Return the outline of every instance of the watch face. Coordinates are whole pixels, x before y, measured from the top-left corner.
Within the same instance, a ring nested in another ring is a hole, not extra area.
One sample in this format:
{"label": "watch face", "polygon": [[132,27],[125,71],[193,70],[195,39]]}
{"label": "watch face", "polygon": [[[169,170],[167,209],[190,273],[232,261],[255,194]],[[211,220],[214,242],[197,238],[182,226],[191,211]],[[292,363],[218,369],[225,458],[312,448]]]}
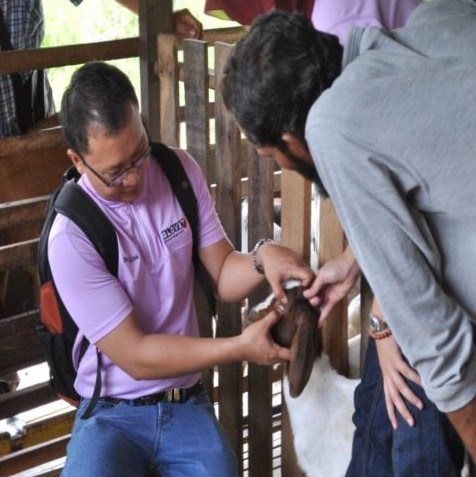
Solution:
{"label": "watch face", "polygon": [[384,330],[388,328],[387,324],[381,320],[376,316],[372,314],[371,314],[369,318],[370,320],[369,325],[370,329],[374,332],[379,332]]}

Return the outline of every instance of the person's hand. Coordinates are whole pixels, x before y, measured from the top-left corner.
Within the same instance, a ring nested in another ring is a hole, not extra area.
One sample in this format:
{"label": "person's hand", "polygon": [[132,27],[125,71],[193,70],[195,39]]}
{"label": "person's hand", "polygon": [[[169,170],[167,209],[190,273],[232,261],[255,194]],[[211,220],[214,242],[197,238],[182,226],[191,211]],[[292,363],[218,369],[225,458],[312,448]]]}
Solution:
{"label": "person's hand", "polygon": [[314,274],[308,265],[306,265],[300,256],[289,248],[273,243],[266,243],[259,248],[257,255],[258,260],[262,264],[265,274],[274,294],[279,301],[286,303],[287,299],[282,284],[285,280],[292,278],[299,280],[304,288],[309,286],[314,278]]}
{"label": "person's hand", "polygon": [[276,344],[273,340],[270,333],[270,328],[282,317],[275,311],[271,311],[267,315],[247,326],[239,337],[238,335],[240,349],[242,353],[242,359],[246,361],[261,365],[270,365],[282,363],[290,360],[290,350]]}
{"label": "person's hand", "polygon": [[178,10],[173,13],[174,30],[176,34],[183,38],[187,38],[198,39],[202,37],[202,24],[191,14],[189,10],[185,8],[185,9]]}
{"label": "person's hand", "polygon": [[338,257],[328,262],[319,269],[316,278],[312,284],[303,294],[309,300],[312,305],[320,307],[320,314],[319,325],[321,326],[330,313],[335,304],[345,297],[353,287],[360,274],[360,269],[350,248],[350,246]]}
{"label": "person's hand", "polygon": [[415,426],[415,420],[409,410],[404,398],[419,409],[423,409],[423,402],[413,392],[403,378],[405,378],[421,386],[421,380],[418,374],[406,363],[394,338],[391,336],[387,338],[376,340],[376,344],[379,362],[383,377],[386,408],[391,423],[393,428],[397,430],[397,421],[396,412],[397,410],[410,426]]}

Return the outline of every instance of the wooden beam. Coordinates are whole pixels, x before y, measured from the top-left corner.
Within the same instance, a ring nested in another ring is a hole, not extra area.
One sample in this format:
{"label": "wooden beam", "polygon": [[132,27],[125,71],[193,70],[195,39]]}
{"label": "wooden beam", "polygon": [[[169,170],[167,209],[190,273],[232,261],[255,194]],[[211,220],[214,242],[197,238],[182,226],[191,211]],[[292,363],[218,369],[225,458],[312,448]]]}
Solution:
{"label": "wooden beam", "polygon": [[38,318],[38,310],[0,320],[0,375],[4,375],[18,370],[44,361],[44,355],[38,338],[35,332],[35,323]]}
{"label": "wooden beam", "polygon": [[160,83],[157,71],[157,56],[158,52],[156,35],[161,32],[168,33],[173,33],[172,4],[172,0],[139,0],[140,73],[141,93],[141,111],[149,128],[149,133],[152,141],[160,141]]}
{"label": "wooden beam", "polygon": [[85,63],[93,58],[98,61],[105,61],[139,56],[139,38],[128,38],[125,39],[76,45],[71,45],[30,50],[14,51],[4,52],[0,53],[0,74],[4,75],[16,72],[27,71],[34,69],[44,69]]}

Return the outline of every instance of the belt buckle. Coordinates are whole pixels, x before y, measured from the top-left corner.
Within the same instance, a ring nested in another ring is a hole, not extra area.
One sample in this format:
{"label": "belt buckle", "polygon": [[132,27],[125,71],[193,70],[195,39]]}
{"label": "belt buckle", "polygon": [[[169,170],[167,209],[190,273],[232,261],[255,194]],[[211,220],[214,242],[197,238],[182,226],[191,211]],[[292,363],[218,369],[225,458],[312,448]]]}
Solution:
{"label": "belt buckle", "polygon": [[182,393],[180,388],[173,388],[166,391],[166,398],[167,402],[172,403],[181,403],[182,401]]}

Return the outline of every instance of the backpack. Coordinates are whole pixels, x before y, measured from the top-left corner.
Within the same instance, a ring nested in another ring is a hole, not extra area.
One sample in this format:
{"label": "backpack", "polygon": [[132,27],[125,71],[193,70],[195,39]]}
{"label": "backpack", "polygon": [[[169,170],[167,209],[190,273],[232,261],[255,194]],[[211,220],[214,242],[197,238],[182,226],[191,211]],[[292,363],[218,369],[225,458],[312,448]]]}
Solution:
{"label": "backpack", "polygon": [[[117,277],[118,267],[118,248],[116,232],[112,224],[92,198],[76,183],[80,176],[75,167],[71,166],[64,174],[63,181],[51,197],[46,218],[40,236],[37,259],[38,273],[40,281],[40,313],[36,325],[36,331],[41,343],[50,372],[50,384],[59,397],[77,407],[79,403],[80,397],[74,388],[74,382],[77,374],[72,358],[73,346],[78,332],[78,328],[63,303],[55,285],[51,272],[48,259],[48,242],[49,234],[57,213],[63,214],[75,223],[84,232],[103,259],[109,272]],[[198,258],[198,206],[193,190],[182,164],[174,152],[165,145],[158,143],[151,143],[151,154],[161,167],[167,177],[185,215],[190,225],[193,239],[193,262],[198,276],[212,310],[214,310],[213,293],[210,281],[205,269]],[[95,386],[90,405],[83,415],[83,419],[88,418],[101,394],[101,355],[96,347],[98,363]],[[90,344],[87,339],[83,339],[80,348],[78,363]]]}

